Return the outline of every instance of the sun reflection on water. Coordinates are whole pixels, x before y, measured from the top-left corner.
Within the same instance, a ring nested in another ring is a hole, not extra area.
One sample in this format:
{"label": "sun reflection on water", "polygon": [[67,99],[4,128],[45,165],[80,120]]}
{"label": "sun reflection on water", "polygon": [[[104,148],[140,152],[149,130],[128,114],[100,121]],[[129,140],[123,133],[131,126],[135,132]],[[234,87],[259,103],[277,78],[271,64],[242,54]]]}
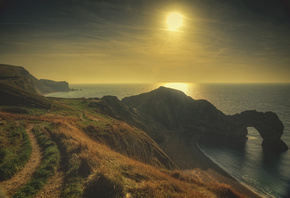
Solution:
{"label": "sun reflection on water", "polygon": [[194,84],[190,83],[164,83],[160,85],[165,87],[174,89],[179,90],[183,92],[187,95],[189,95],[191,91],[192,87],[193,89]]}

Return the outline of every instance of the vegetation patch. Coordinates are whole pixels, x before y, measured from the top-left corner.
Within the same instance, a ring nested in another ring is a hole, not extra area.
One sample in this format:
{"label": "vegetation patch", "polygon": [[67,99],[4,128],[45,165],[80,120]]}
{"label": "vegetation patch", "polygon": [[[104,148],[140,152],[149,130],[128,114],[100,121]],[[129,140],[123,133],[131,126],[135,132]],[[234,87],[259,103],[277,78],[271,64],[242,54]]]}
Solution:
{"label": "vegetation patch", "polygon": [[113,179],[101,173],[99,173],[95,175],[92,180],[86,187],[84,193],[84,197],[95,197],[96,195],[99,197],[105,197],[109,198],[122,197],[124,196],[124,191],[123,186],[120,181],[114,178]]}
{"label": "vegetation patch", "polygon": [[42,187],[44,187],[49,178],[54,175],[59,166],[60,158],[60,154],[56,144],[48,138],[47,134],[39,127],[37,127],[33,129],[33,131],[36,136],[38,142],[42,148],[43,150],[43,157],[42,162],[40,166],[33,175],[30,181],[17,192],[13,197],[31,197],[37,193]]}
{"label": "vegetation patch", "polygon": [[23,125],[17,126],[15,122],[10,122],[0,128],[0,181],[2,181],[10,178],[24,166],[28,161],[30,157],[32,150],[29,138],[27,134]]}
{"label": "vegetation patch", "polygon": [[63,190],[60,197],[67,198],[77,198],[83,196],[83,188],[84,178],[88,176],[91,172],[90,166],[89,166],[87,161],[83,159],[80,155],[80,151],[85,148],[81,148],[80,145],[74,143],[71,138],[64,133],[60,133],[57,124],[52,124],[46,127],[47,130],[51,136],[57,143],[63,155],[67,156],[63,162],[65,171],[65,178]]}

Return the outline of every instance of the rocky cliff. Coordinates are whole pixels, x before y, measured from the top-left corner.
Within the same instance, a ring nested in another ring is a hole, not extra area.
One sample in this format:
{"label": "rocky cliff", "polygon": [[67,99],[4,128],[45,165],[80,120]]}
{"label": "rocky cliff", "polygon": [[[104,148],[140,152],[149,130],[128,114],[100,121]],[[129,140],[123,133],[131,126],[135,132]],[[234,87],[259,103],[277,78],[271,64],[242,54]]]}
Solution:
{"label": "rocky cliff", "polygon": [[288,148],[281,138],[284,128],[283,124],[275,113],[271,112],[264,113],[253,111],[246,111],[236,115],[230,116],[226,115],[206,100],[195,100],[190,97],[186,96],[183,92],[163,87],[161,87],[151,92],[125,98],[121,101],[114,96],[106,96],[97,102],[91,102],[89,106],[94,108],[99,112],[131,124],[143,130],[160,145],[166,145],[170,138],[178,136],[190,137],[197,134],[204,134],[207,138],[219,143],[231,146],[242,146],[247,139],[247,127],[255,127],[259,132],[261,136],[264,140],[262,145],[265,150],[278,152],[287,150]]}
{"label": "rocky cliff", "polygon": [[65,92],[70,90],[69,85],[70,84],[65,81],[56,81],[44,79],[40,79],[39,82],[43,85],[45,86],[40,90],[38,91],[43,93],[60,92]]}
{"label": "rocky cliff", "polygon": [[239,114],[234,115],[230,117],[230,121],[241,129],[246,130],[247,127],[254,127],[259,133],[263,139],[262,146],[266,151],[273,151],[275,152],[284,151],[288,149],[287,145],[281,140],[281,137],[283,133],[284,127],[283,123],[280,120],[276,114],[272,112],[265,112],[265,113],[252,110],[253,111],[245,111]]}
{"label": "rocky cliff", "polygon": [[[209,137],[214,137],[232,144],[243,144],[247,138],[247,127],[254,127],[257,129],[264,140],[262,145],[265,150],[278,151],[284,151],[288,149],[286,145],[281,139],[283,132],[284,126],[275,113],[271,112],[262,113],[254,111],[246,111],[233,116],[228,116],[217,109],[210,103],[204,100],[195,100],[179,91],[163,87],[137,96],[128,97],[123,99],[122,102],[133,109],[131,112],[135,112],[134,114],[141,118],[141,123],[147,127],[143,127],[143,129],[148,131],[148,134],[159,143],[166,141],[169,137],[175,134],[192,134],[201,133],[208,134]],[[148,127],[148,122],[153,124],[155,128],[152,132],[152,128]]]}
{"label": "rocky cliff", "polygon": [[25,69],[23,67],[0,64],[0,82],[23,89],[32,93],[45,94],[53,92],[64,91],[70,91],[68,83],[63,81],[61,82],[57,82],[49,80],[39,80],[32,75]]}

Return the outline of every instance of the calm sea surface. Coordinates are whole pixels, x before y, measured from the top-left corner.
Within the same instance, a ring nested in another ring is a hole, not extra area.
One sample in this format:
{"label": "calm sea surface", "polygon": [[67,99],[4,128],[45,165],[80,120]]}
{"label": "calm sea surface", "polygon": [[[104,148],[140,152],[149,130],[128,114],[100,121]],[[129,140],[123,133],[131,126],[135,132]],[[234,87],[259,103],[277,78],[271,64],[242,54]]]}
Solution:
{"label": "calm sea surface", "polygon": [[[165,86],[178,89],[195,99],[206,99],[226,114],[232,115],[247,110],[255,110],[263,112],[272,111],[276,113],[282,121],[285,128],[282,140],[290,147],[290,84],[198,84],[176,83],[168,83],[166,84],[113,84],[71,85],[71,88],[80,89],[77,91],[53,93],[46,96],[74,98],[84,97],[88,98],[95,97],[101,97],[105,95],[112,95],[116,96],[120,99],[127,96],[135,95],[153,90],[161,86]],[[215,147],[203,144],[201,147],[208,156],[228,172],[242,182],[254,188],[263,193],[265,197],[275,197],[279,198],[290,197],[290,151],[277,155],[270,155],[263,153],[261,146],[262,139],[257,131],[253,128],[248,128],[248,138],[244,151],[221,147]]]}

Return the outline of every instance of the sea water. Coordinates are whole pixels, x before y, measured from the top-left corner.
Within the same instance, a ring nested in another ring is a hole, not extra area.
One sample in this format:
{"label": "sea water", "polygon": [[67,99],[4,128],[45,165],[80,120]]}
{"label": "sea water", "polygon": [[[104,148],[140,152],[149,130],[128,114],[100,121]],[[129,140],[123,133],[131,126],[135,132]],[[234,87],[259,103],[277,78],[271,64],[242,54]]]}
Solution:
{"label": "sea water", "polygon": [[[46,96],[73,98],[78,98],[83,97],[88,98],[101,97],[105,95],[113,95],[121,99],[127,96],[135,95],[153,90],[157,88],[161,85],[181,90],[194,99],[206,99],[227,115],[232,115],[247,110],[256,110],[261,112],[272,111],[276,113],[283,123],[285,128],[282,140],[290,147],[290,84],[201,84],[179,83],[164,83],[162,84],[102,84],[80,85],[71,85],[72,88],[78,89],[77,91],[53,93]],[[282,198],[290,197],[290,151],[275,155],[264,153],[261,146],[262,139],[257,131],[253,128],[248,128],[248,138],[244,150],[236,150],[225,147],[212,146],[205,144],[200,145],[204,152],[216,163],[240,181],[258,190],[263,193],[265,197],[273,197]]]}

